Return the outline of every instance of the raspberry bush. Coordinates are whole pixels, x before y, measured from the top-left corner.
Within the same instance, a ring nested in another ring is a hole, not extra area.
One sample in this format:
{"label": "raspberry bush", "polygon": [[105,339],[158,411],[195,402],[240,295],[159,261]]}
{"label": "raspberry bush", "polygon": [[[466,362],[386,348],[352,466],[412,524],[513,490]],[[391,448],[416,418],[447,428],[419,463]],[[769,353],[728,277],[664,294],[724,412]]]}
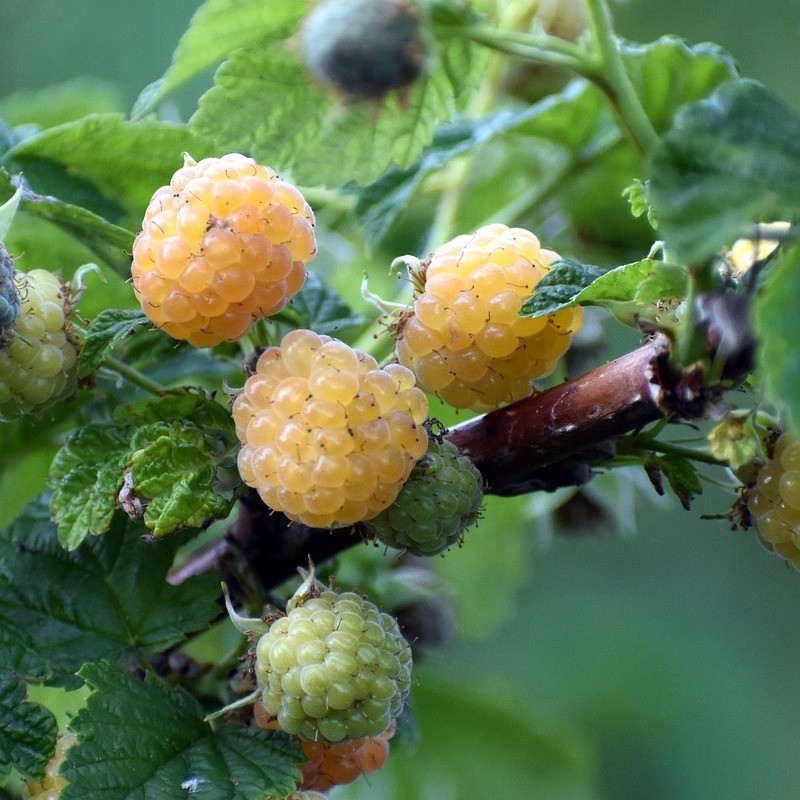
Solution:
{"label": "raspberry bush", "polygon": [[[715,709],[726,730],[757,730],[745,754],[726,759],[725,780],[750,796],[796,797],[800,786],[785,762],[800,740],[792,735],[794,640],[780,625],[798,577],[756,542],[800,568],[800,378],[796,305],[800,290],[800,116],[768,88],[745,77],[723,49],[668,36],[640,45],[619,37],[607,0],[371,0],[203,1],[177,41],[171,64],[128,110],[106,84],[82,81],[0,97],[0,793],[4,798],[269,800],[376,797],[580,797],[662,795],[667,772],[685,798],[713,796],[713,753],[689,779],[674,768],[673,750],[693,746],[696,699],[684,691],[705,668],[704,699],[745,679],[734,645],[707,633],[740,624],[759,695]],[[680,622],[706,620],[691,667],[670,661],[687,643],[669,638],[679,590]],[[656,580],[630,554],[647,542],[692,551],[659,561]],[[671,531],[668,546],[643,524],[637,538],[574,536],[608,530],[633,533],[647,513]],[[692,591],[711,584],[726,602],[691,605]],[[620,736],[648,730],[646,757]],[[702,737],[728,755],[736,745],[710,729]],[[587,597],[592,622],[581,629],[570,622]],[[178,25],[175,8],[159,8],[159,27]],[[665,760],[644,791],[653,751]],[[42,20],[40,36],[62,37],[61,26]],[[754,762],[762,785],[751,787],[742,771]],[[141,37],[119,63],[152,44]],[[650,601],[622,604],[636,587]],[[653,631],[665,637],[651,664]]]}

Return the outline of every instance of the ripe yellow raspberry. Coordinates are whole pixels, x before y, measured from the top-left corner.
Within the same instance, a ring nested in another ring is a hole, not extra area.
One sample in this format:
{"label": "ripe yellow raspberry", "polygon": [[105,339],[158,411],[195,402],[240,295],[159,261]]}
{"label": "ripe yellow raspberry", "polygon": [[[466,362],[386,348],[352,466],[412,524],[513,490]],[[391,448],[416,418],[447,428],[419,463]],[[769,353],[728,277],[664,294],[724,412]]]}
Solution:
{"label": "ripe yellow raspberry", "polygon": [[134,289],[143,309],[153,322],[172,336],[198,346],[210,346],[242,337],[256,320],[277,313],[305,282],[305,266],[316,254],[313,212],[297,189],[277,177],[274,171],[238,153],[216,158],[208,158],[196,163],[186,154],[184,167],[175,173],[169,185],[157,190],[150,203],[134,245],[132,271]]}
{"label": "ripe yellow raspberry", "polygon": [[[764,239],[758,241],[744,238],[736,240],[731,248],[725,255],[734,278],[740,278],[756,263],[765,259],[779,246],[780,241]],[[784,221],[770,223],[769,227],[776,231],[785,232],[791,228],[791,223]]]}
{"label": "ripe yellow raspberry", "polygon": [[581,326],[582,312],[579,307],[565,309],[547,317],[533,319],[517,316],[523,303],[559,255],[542,247],[536,236],[525,230],[498,224],[481,228],[475,234],[460,236],[436,250],[413,277],[419,283],[411,312],[400,317],[396,350],[399,362],[413,371],[420,387],[455,407],[484,411],[527,397],[532,391],[531,381],[549,374],[570,344],[572,334]]}
{"label": "ripe yellow raspberry", "polygon": [[233,404],[233,414],[242,446],[237,463],[244,483],[257,489],[266,505],[312,527],[332,527],[352,524],[374,517],[393,502],[415,464],[427,451],[427,434],[422,424],[427,416],[427,401],[410,371],[396,364],[380,369],[374,358],[337,340],[305,330],[294,330],[284,337],[280,347],[267,349],[259,358],[256,369]]}
{"label": "ripe yellow raspberry", "polygon": [[780,555],[800,569],[800,442],[784,433],[775,443],[773,456],[761,469],[754,484],[746,489],[745,498],[751,522],[757,531],[760,541],[767,549]]}

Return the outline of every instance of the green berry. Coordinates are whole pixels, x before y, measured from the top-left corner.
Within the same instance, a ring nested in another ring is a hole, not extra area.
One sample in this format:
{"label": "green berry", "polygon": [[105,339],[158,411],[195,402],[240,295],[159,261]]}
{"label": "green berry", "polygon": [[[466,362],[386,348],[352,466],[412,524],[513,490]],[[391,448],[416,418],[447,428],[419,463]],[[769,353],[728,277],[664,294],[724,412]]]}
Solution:
{"label": "green berry", "polygon": [[410,686],[412,660],[411,651],[394,618],[382,612],[372,603],[352,592],[339,593],[325,588],[317,582],[306,582],[287,604],[287,615],[276,620],[258,642],[256,648],[256,673],[262,692],[261,700],[267,712],[276,717],[281,729],[308,741],[338,742],[382,734],[400,714]]}
{"label": "green berry", "polygon": [[414,555],[436,555],[462,539],[464,531],[478,520],[483,497],[482,477],[470,459],[459,454],[455,446],[447,441],[438,442],[431,438],[427,453],[415,466],[392,506],[364,524],[366,530],[387,546],[406,550]]}
{"label": "green berry", "polygon": [[424,51],[419,35],[419,14],[413,6],[401,0],[324,0],[307,15],[302,27],[301,40],[304,60],[310,71],[320,80],[333,85],[351,95],[366,97],[381,97],[391,91],[411,84],[418,77],[424,62]]}
{"label": "green berry", "polygon": [[15,323],[20,312],[20,297],[14,284],[14,278],[16,273],[13,256],[8,253],[4,246],[0,242],[0,349],[7,342],[7,334]]}
{"label": "green berry", "polygon": [[58,277],[44,270],[36,269],[26,273],[18,272],[15,277],[15,287],[20,299],[20,312],[12,327],[4,336],[5,346],[0,349],[0,420],[9,421],[23,415],[38,412],[71,394],[77,382],[77,350],[70,336],[66,318],[70,301]]}

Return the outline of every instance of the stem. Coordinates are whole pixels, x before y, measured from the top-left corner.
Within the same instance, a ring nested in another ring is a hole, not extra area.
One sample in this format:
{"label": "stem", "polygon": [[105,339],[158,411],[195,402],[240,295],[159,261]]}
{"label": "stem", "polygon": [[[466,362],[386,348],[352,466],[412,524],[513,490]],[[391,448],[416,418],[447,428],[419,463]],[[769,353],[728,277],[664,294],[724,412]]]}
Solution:
{"label": "stem", "polygon": [[638,446],[635,438],[629,448],[622,445],[622,453],[635,452],[640,452],[644,453],[650,451],[668,455],[675,455],[694,461],[716,466],[728,466],[728,462],[723,460],[718,459],[711,455],[691,448],[687,448],[671,442],[665,442],[648,440],[644,445]]}
{"label": "stem", "polygon": [[108,355],[103,358],[103,366],[128,380],[128,381],[153,394],[160,395],[165,392],[167,388],[143,374],[139,370],[112,356]]}
{"label": "stem", "polygon": [[592,66],[581,47],[565,40],[546,34],[536,34],[498,30],[483,26],[479,27],[460,29],[459,34],[464,38],[469,39],[499,52],[557,67],[568,69],[578,74],[583,74]]}
{"label": "stem", "polygon": [[606,94],[615,110],[622,127],[626,130],[633,145],[643,157],[649,155],[658,143],[659,138],[650,120],[645,112],[640,99],[626,70],[617,45],[617,40],[614,34],[610,12],[606,0],[585,0],[597,50],[597,58],[593,69],[584,75],[595,83]]}

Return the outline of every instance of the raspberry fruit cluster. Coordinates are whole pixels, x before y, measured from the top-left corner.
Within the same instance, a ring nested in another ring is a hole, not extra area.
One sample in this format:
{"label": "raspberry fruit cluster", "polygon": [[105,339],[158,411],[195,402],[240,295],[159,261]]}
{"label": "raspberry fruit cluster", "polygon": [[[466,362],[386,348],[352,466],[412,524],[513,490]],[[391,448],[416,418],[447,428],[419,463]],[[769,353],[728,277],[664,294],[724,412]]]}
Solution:
{"label": "raspberry fruit cluster", "polygon": [[20,297],[14,284],[15,270],[13,257],[9,254],[2,243],[0,243],[0,349],[4,345],[6,334],[13,326],[20,312]]}
{"label": "raspberry fruit cluster", "polygon": [[379,98],[392,90],[410,85],[418,77],[424,62],[424,51],[419,33],[419,11],[404,0],[323,0],[305,19],[301,32],[303,58],[310,71],[320,80],[336,87],[351,95]]}
{"label": "raspberry fruit cluster", "polygon": [[186,155],[184,167],[175,173],[169,185],[155,192],[144,216],[143,226],[134,243],[132,273],[134,290],[150,320],[172,336],[198,346],[210,346],[242,337],[256,320],[277,313],[304,284],[307,264],[315,256],[314,214],[298,190],[277,177],[274,171],[238,153],[218,158],[208,158],[196,163]]}
{"label": "raspberry fruit cluster", "polygon": [[389,740],[395,731],[393,726],[377,737],[365,737],[342,743],[313,742],[303,741],[301,745],[308,761],[300,765],[303,780],[299,786],[303,789],[324,792],[336,785],[343,785],[353,782],[363,774],[380,770],[387,761],[390,747]]}
{"label": "raspberry fruit cluster", "polygon": [[302,329],[289,332],[278,347],[267,349],[259,358],[256,369],[233,404],[233,414],[242,447],[237,462],[243,482],[257,489],[266,505],[312,527],[346,526],[371,518],[390,505],[427,447],[427,434],[422,424],[427,417],[427,401],[423,392],[415,387],[412,372],[396,364],[380,369],[374,358],[337,340]]}
{"label": "raspberry fruit cluster", "polygon": [[16,272],[15,287],[20,300],[20,311],[11,329],[3,335],[4,344],[0,350],[0,420],[11,420],[23,415],[40,411],[68,395],[74,390],[77,380],[77,349],[68,332],[67,314],[71,305],[71,300],[58,277],[44,270],[34,269],[27,273]]}
{"label": "raspberry fruit cluster", "polygon": [[567,308],[547,317],[525,318],[518,316],[521,306],[559,255],[542,247],[536,236],[525,230],[498,224],[480,228],[475,234],[460,236],[438,248],[420,268],[413,309],[399,319],[396,349],[399,362],[413,370],[420,387],[455,407],[483,411],[527,397],[532,391],[531,381],[549,374],[569,346],[572,334],[579,328],[583,317],[581,307]]}
{"label": "raspberry fruit cluster", "polygon": [[[383,767],[388,758],[390,747],[389,742],[395,731],[396,726],[392,725],[377,737],[366,737],[338,743],[331,743],[323,740],[313,741],[300,740],[301,748],[307,760],[299,765],[302,776],[298,789],[314,792],[325,792],[334,786],[351,783],[363,774],[377,771]],[[269,729],[280,729],[278,721],[267,713],[262,704],[257,703],[254,709],[254,720],[259,727]]]}
{"label": "raspberry fruit cluster", "polygon": [[44,777],[40,780],[28,780],[22,790],[22,800],[58,800],[63,789],[68,785],[68,781],[59,775],[59,771],[66,757],[66,751],[78,741],[76,735],[70,732],[60,736],[57,741],[56,750],[52,758],[47,763]]}
{"label": "raspberry fruit cluster", "polygon": [[775,443],[773,456],[761,469],[754,484],[747,489],[745,497],[751,521],[757,532],[760,540],[765,547],[783,557],[800,569],[800,442],[786,434],[782,434]]}
{"label": "raspberry fruit cluster", "polygon": [[304,584],[287,605],[287,614],[275,621],[257,643],[255,668],[264,708],[278,720],[281,729],[309,741],[343,742],[383,734],[399,716],[410,687],[412,659],[410,647],[400,632],[396,620],[353,592],[338,593],[315,582],[310,587]]}
{"label": "raspberry fruit cluster", "polygon": [[478,519],[483,498],[482,477],[470,459],[460,455],[456,447],[445,439],[439,442],[432,438],[429,443],[427,453],[417,464],[392,505],[364,525],[368,532],[388,546],[405,550],[414,555],[436,555],[462,539],[464,531]]}

